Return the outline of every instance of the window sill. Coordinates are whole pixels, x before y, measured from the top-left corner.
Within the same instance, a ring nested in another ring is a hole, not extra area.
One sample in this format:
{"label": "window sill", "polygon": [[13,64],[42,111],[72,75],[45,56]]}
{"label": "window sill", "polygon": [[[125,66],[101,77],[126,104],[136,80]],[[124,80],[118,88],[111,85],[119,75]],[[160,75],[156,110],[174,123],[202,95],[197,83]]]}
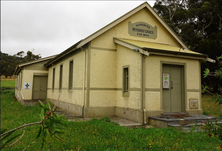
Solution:
{"label": "window sill", "polygon": [[125,97],[129,97],[129,92],[123,92],[122,96]]}

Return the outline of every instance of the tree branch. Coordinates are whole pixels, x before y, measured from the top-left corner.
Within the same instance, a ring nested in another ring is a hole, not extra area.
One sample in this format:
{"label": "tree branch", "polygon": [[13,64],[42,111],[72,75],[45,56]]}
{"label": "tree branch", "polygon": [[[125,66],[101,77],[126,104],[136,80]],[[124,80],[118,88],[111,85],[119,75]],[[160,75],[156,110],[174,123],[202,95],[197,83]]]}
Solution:
{"label": "tree branch", "polygon": [[17,140],[13,143],[8,146],[3,147],[5,148],[10,147],[17,143],[24,135],[25,131],[23,131],[23,133],[18,140]]}
{"label": "tree branch", "polygon": [[1,137],[11,132],[15,131],[24,127],[31,126],[32,125],[41,124],[42,122],[41,120],[40,122],[30,123],[16,128],[2,134],[0,136]]}
{"label": "tree branch", "polygon": [[213,21],[214,17],[212,16],[212,12],[210,13],[211,19],[209,23],[209,24],[204,27],[203,28],[200,32],[201,33],[203,33],[205,29],[209,27]]}

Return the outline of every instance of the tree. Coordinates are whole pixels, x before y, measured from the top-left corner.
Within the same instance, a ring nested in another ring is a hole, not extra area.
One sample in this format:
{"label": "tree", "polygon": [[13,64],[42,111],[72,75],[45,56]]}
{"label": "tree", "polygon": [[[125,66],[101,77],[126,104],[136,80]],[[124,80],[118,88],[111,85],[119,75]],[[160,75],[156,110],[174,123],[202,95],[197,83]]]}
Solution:
{"label": "tree", "polygon": [[1,75],[5,75],[7,79],[7,76],[12,76],[14,72],[17,65],[23,63],[29,62],[30,61],[37,60],[41,58],[41,55],[39,54],[37,55],[33,54],[33,52],[34,50],[30,51],[27,51],[26,56],[24,56],[24,51],[21,51],[16,54],[12,56],[5,53],[0,52],[1,56]]}
{"label": "tree", "polygon": [[1,51],[0,55],[1,53],[1,59],[0,57],[1,61],[1,75],[5,75],[7,79],[7,76],[12,76],[14,72],[16,66],[19,62],[17,59],[17,57],[8,55],[9,54],[3,53]]}
{"label": "tree", "polygon": [[[157,0],[154,6],[154,9],[162,18],[179,36],[186,44],[191,50],[205,54],[208,54],[209,58],[215,59],[222,54],[222,0]],[[210,78],[211,82],[205,79],[202,79],[202,82],[211,85],[211,86],[215,92],[218,90],[218,79]],[[202,62],[202,74],[204,69],[208,68],[212,71],[218,70],[218,65],[214,66],[210,63]]]}
{"label": "tree", "polygon": [[[217,58],[219,68],[213,72],[209,72],[211,71],[207,68],[205,69],[204,74],[204,78],[211,76],[212,77],[218,78],[220,81],[222,81],[222,54],[221,56]],[[210,91],[208,86],[207,85],[203,86],[203,92],[206,92],[212,95],[213,96],[213,100],[220,105],[222,104],[222,82],[221,82],[218,85],[219,89],[218,87],[218,91],[217,93],[213,93]]]}
{"label": "tree", "polygon": [[32,53],[34,50],[33,48],[33,51],[27,51],[27,53],[25,57],[24,58],[26,62],[32,61],[33,60],[37,60],[41,58],[40,53],[39,55],[35,55]]}

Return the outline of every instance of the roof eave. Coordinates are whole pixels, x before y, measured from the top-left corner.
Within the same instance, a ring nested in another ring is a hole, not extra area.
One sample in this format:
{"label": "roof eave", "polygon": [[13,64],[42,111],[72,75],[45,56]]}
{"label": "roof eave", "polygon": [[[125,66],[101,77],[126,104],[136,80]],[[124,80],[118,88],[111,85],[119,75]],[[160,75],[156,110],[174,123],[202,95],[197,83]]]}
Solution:
{"label": "roof eave", "polygon": [[153,49],[149,48],[141,48],[149,52],[151,56],[152,55],[162,55],[166,56],[181,57],[195,59],[199,59],[204,60],[209,56],[202,54],[194,54],[182,52],[178,52],[166,50]]}
{"label": "roof eave", "polygon": [[79,41],[70,47],[68,48],[64,51],[51,60],[46,63],[45,66],[47,67],[54,63],[55,62],[68,54],[73,51],[79,48],[76,47],[80,44],[78,43],[81,43],[82,40]]}

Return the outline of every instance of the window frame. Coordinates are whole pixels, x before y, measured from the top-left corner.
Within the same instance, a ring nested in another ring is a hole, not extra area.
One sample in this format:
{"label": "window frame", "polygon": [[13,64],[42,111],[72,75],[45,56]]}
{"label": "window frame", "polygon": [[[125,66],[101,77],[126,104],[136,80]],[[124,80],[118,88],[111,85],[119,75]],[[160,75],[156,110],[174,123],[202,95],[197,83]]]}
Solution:
{"label": "window frame", "polygon": [[73,86],[73,76],[74,66],[74,62],[75,61],[71,60],[69,62],[69,77],[68,81],[69,79],[68,84],[68,90],[72,90]]}
{"label": "window frame", "polygon": [[62,88],[62,84],[63,76],[63,64],[61,64],[60,67],[60,72],[59,85],[59,90],[63,89]]}
{"label": "window frame", "polygon": [[122,84],[122,96],[125,97],[129,97],[130,91],[129,92],[130,85],[130,81],[129,83],[130,79],[129,81],[130,77],[129,70],[129,66],[123,66],[123,77],[122,81],[123,79]]}
{"label": "window frame", "polygon": [[52,90],[54,90],[55,86],[55,68],[53,68],[52,75]]}

